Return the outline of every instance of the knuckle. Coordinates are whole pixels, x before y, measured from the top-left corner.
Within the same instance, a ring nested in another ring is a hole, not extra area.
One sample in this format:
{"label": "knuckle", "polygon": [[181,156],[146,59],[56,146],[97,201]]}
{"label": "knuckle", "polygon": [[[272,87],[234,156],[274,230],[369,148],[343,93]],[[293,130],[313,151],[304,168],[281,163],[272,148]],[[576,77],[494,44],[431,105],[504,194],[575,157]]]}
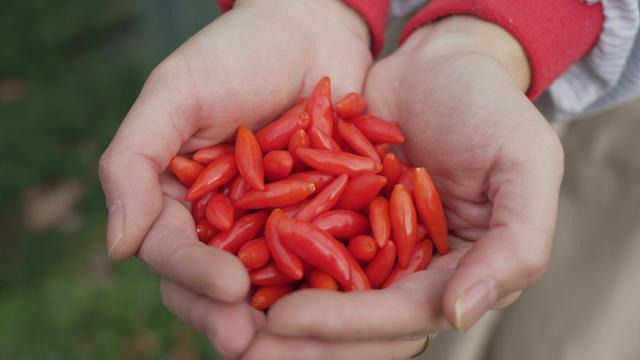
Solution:
{"label": "knuckle", "polygon": [[169,56],[162,61],[157,65],[155,67],[151,72],[148,78],[148,82],[152,82],[154,81],[163,79],[170,76],[170,75],[175,73],[178,69],[177,68],[178,64],[173,56]]}
{"label": "knuckle", "polygon": [[[216,349],[227,357],[234,357],[244,352],[252,338],[254,334],[248,334],[244,331],[234,328],[238,323],[235,312],[227,311],[225,312],[212,312],[208,314],[206,323],[203,327],[206,335],[209,340],[216,348]],[[224,330],[220,327],[227,324]]]}
{"label": "knuckle", "polygon": [[542,136],[537,149],[538,153],[548,160],[551,166],[550,170],[554,171],[554,174],[562,174],[564,167],[564,148],[560,139],[556,133],[549,126],[547,131],[544,132],[544,136]]}
{"label": "knuckle", "polygon": [[239,337],[235,334],[223,332],[222,331],[214,342],[219,350],[225,354],[232,356],[236,356],[242,353],[247,345],[247,341]]}
{"label": "knuckle", "polygon": [[536,155],[542,157],[548,165],[548,171],[554,175],[562,175],[564,168],[564,148],[559,137],[553,129],[548,125],[546,123],[543,129],[540,133],[539,140],[535,149]]}
{"label": "knuckle", "polygon": [[261,337],[257,337],[254,343],[251,347],[241,358],[243,360],[264,360],[268,359],[273,356],[270,352],[265,352],[263,348],[263,342]]}
{"label": "knuckle", "polygon": [[193,264],[202,263],[195,258],[200,257],[202,249],[199,248],[198,244],[185,244],[168,253],[164,262],[163,270],[166,274],[180,280],[181,283],[185,284],[188,288],[197,293],[212,297],[224,299],[225,297],[235,293],[234,290],[235,284],[229,288],[225,286],[226,282],[220,277],[210,271],[195,271],[192,269],[185,268],[184,264]]}
{"label": "knuckle", "polygon": [[116,162],[114,157],[108,148],[101,156],[99,160],[99,177],[103,185],[108,179],[110,174],[114,172]]}
{"label": "knuckle", "polygon": [[165,308],[166,308],[173,312],[172,309],[172,305],[169,300],[170,300],[171,285],[166,279],[162,279],[160,283],[160,293],[162,302]]}
{"label": "knuckle", "polygon": [[192,278],[188,279],[184,279],[184,281],[189,280],[188,282],[197,287],[192,289],[198,292],[202,292],[203,288],[197,286],[201,283],[201,279],[193,276],[199,274],[196,272],[184,272],[185,264],[193,264],[195,259],[194,258],[199,250],[195,248],[194,244],[186,244],[186,243],[175,247],[165,254],[165,261],[162,262],[168,265],[167,270],[174,272],[174,275],[180,277],[185,274],[189,274]]}
{"label": "knuckle", "polygon": [[172,84],[176,84],[176,79],[185,79],[185,75],[190,75],[190,66],[186,57],[179,52],[175,52],[166,58],[155,67],[151,72],[145,84],[145,87],[153,86],[159,83],[167,82],[171,82]]}
{"label": "knuckle", "polygon": [[554,165],[561,175],[564,171],[564,161],[565,157],[564,148],[559,137],[553,133],[551,137],[550,144],[549,148],[550,148],[552,160],[554,161]]}
{"label": "knuckle", "polygon": [[210,313],[205,315],[206,314],[199,314],[195,315],[193,310],[191,313],[190,319],[192,319],[192,323],[200,330],[213,345],[218,351],[224,351],[219,343],[218,337],[218,333],[214,324],[216,320],[215,316]]}
{"label": "knuckle", "polygon": [[527,282],[530,283],[536,280],[542,276],[546,271],[548,267],[549,259],[549,255],[547,251],[543,250],[535,250],[537,251],[532,251],[522,258],[522,268]]}

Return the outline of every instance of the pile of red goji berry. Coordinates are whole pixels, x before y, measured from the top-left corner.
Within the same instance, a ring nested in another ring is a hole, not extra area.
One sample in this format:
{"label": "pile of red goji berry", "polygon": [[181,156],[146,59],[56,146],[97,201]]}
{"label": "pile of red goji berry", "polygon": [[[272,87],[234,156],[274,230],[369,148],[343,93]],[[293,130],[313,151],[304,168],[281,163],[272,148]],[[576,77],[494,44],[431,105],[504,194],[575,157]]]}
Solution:
{"label": "pile of red goji berry", "polygon": [[234,144],[219,144],[198,150],[190,158],[175,156],[169,168],[188,189],[185,199],[191,201],[198,239],[210,246],[236,254],[249,271],[254,291],[251,303],[254,308],[267,309],[279,298],[296,289],[317,288],[348,291],[383,288],[412,273],[426,268],[432,256],[433,244],[441,255],[448,251],[447,226],[439,194],[425,168],[410,168],[389,151],[390,144],[403,144],[404,136],[398,124],[364,114],[367,105],[364,98],[356,93],[347,94],[332,107],[330,81],[326,76],[317,84],[309,98],[303,98],[290,110],[255,133],[245,126],[239,126]]}

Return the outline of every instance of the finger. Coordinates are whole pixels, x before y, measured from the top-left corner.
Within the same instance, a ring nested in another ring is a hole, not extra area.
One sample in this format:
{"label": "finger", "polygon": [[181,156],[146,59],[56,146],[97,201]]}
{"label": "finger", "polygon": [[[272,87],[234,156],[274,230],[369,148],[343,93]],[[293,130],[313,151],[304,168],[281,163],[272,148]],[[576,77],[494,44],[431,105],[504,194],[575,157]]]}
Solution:
{"label": "finger", "polygon": [[323,340],[340,341],[383,339],[390,339],[410,335],[422,335],[426,332],[437,332],[445,329],[447,325],[442,310],[442,297],[445,286],[453,271],[445,269],[429,269],[412,275],[398,285],[383,290],[343,293],[315,290],[305,290],[288,295],[275,304],[270,310],[266,329],[273,334],[296,337],[310,337]]}
{"label": "finger", "polygon": [[265,313],[263,311],[250,307],[252,317],[256,330],[260,330],[266,325],[266,321],[267,321]]}
{"label": "finger", "polygon": [[198,241],[192,220],[188,210],[176,200],[169,197],[164,197],[164,206],[157,220],[150,230],[139,252],[139,257],[149,265],[151,269],[164,277],[212,299],[225,302],[233,302],[243,300],[249,289],[249,280],[247,272],[238,259],[232,254],[214,249]]}
{"label": "finger", "polygon": [[196,130],[198,115],[195,97],[192,93],[188,69],[183,63],[170,58],[157,67],[149,77],[141,93],[122,123],[113,140],[100,159],[100,177],[106,196],[106,200],[109,211],[107,238],[109,256],[120,259],[134,255],[140,247],[142,240],[159,213],[162,205],[162,194],[157,175],[165,169],[172,156],[178,152],[182,143]]}
{"label": "finger", "polygon": [[189,203],[183,200],[187,190],[177,179],[176,177],[168,172],[165,172],[160,175],[159,181],[162,191],[164,195],[169,197],[175,199],[185,206]]}
{"label": "finger", "polygon": [[519,148],[512,150],[519,158],[497,161],[490,176],[488,196],[493,205],[493,212],[489,225],[489,229],[472,247],[462,259],[445,292],[444,303],[445,312],[452,325],[459,330],[467,329],[502,297],[522,289],[541,276],[547,264],[554,231],[560,182],[562,175],[562,151],[558,141],[534,132],[529,135],[537,139],[536,146],[529,149],[522,143]]}
{"label": "finger", "polygon": [[331,342],[311,339],[289,338],[276,336],[266,333],[260,333],[242,359],[249,360],[258,360],[275,359],[279,360],[294,359],[343,359],[347,360],[358,359],[379,359],[383,360],[392,359],[406,359],[420,351],[424,345],[426,338],[424,334],[414,339],[387,341],[382,340],[374,341],[346,342]]}
{"label": "finger", "polygon": [[460,260],[470,249],[473,243],[462,239],[456,236],[449,236],[449,252],[444,255],[434,254],[428,265],[428,269],[444,269],[455,270]]}
{"label": "finger", "polygon": [[191,325],[207,337],[225,357],[236,357],[245,351],[253,339],[256,330],[251,309],[245,302],[230,304],[217,302],[198,294],[187,288],[164,278],[161,283],[161,294],[163,302],[169,311]]}

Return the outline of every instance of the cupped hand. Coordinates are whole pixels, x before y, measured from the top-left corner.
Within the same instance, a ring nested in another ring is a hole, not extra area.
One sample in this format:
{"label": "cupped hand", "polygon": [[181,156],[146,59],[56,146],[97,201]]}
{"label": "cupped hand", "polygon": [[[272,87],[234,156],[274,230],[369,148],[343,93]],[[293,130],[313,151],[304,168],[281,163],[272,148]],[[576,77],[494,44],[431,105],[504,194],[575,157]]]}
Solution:
{"label": "cupped hand", "polygon": [[356,293],[336,293],[304,290],[290,295],[275,304],[268,315],[267,325],[247,354],[249,358],[257,358],[259,354],[276,354],[273,358],[285,359],[301,353],[311,358],[328,358],[332,353],[341,355],[330,358],[406,358],[421,347],[426,335],[447,328],[447,322],[459,330],[466,330],[489,309],[503,307],[514,301],[522,290],[542,275],[547,263],[555,225],[559,188],[563,172],[563,152],[559,140],[546,121],[524,94],[529,82],[529,70],[526,57],[517,42],[507,33],[495,25],[467,17],[452,17],[421,29],[414,33],[396,53],[374,65],[368,76],[365,88],[370,113],[400,122],[406,136],[405,152],[410,163],[427,167],[440,192],[450,227],[451,252],[443,256],[436,256],[428,268],[385,290]]}
{"label": "cupped hand", "polygon": [[225,355],[233,356],[242,352],[252,339],[256,329],[264,323],[264,315],[251,309],[244,301],[249,288],[248,276],[240,262],[230,254],[210,248],[198,241],[187,205],[181,202],[185,190],[164,171],[174,155],[221,142],[231,137],[241,123],[258,128],[292,106],[302,94],[309,94],[314,84],[324,75],[331,76],[335,98],[351,91],[362,91],[363,82],[372,61],[367,27],[357,14],[339,1],[291,0],[237,0],[232,10],[203,29],[173,53],[152,72],[138,97],[100,161],[100,176],[109,209],[107,236],[108,251],[111,257],[121,259],[136,255],[163,277],[162,290],[163,300],[170,310],[205,333]]}

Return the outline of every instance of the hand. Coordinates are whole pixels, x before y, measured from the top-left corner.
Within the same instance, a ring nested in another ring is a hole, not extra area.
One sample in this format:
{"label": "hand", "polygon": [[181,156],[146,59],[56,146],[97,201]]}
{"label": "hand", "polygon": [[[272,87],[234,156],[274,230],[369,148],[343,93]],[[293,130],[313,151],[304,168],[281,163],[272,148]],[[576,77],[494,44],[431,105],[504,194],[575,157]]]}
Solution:
{"label": "hand", "polygon": [[317,80],[328,74],[333,80],[334,98],[351,91],[362,91],[363,81],[372,61],[369,49],[369,34],[366,26],[357,14],[339,1],[291,0],[238,0],[232,10],[202,30],[162,62],[152,73],[100,162],[100,175],[109,209],[107,242],[110,256],[119,260],[136,254],[163,278],[162,293],[164,302],[171,311],[205,333],[224,355],[234,356],[242,352],[252,339],[256,329],[264,322],[264,315],[251,309],[244,301],[249,288],[247,272],[238,260],[230,254],[212,249],[198,242],[187,206],[181,202],[185,191],[172,177],[164,172],[173,155],[221,142],[233,135],[238,125],[245,124],[257,128],[292,106],[302,94],[309,94]]}
{"label": "hand", "polygon": [[526,57],[516,40],[497,26],[470,17],[451,17],[420,29],[394,54],[376,64],[368,75],[365,92],[372,114],[400,121],[407,139],[404,149],[411,163],[426,166],[440,191],[450,226],[452,251],[444,256],[434,258],[429,268],[386,290],[348,294],[302,290],[284,298],[271,309],[265,329],[248,352],[249,359],[263,353],[283,360],[292,356],[326,358],[368,358],[375,359],[407,357],[419,349],[426,335],[446,328],[445,318],[459,330],[466,330],[489,309],[506,306],[517,298],[519,292],[538,278],[545,271],[555,225],[556,209],[563,169],[563,152],[559,141],[549,125],[524,94],[529,82],[529,70]]}
{"label": "hand", "polygon": [[[395,56],[377,65],[369,76],[366,91],[374,110],[385,117],[398,119],[409,136],[404,150],[412,163],[425,165],[439,188],[445,207],[452,238],[469,250],[460,260],[443,294],[443,310],[450,323],[459,330],[466,330],[490,308],[512,302],[524,288],[540,277],[546,269],[555,227],[559,190],[563,172],[563,151],[560,141],[545,119],[524,95],[530,80],[528,61],[518,42],[500,27],[471,17],[456,16],[416,32]],[[395,89],[384,84],[398,84]]]}

